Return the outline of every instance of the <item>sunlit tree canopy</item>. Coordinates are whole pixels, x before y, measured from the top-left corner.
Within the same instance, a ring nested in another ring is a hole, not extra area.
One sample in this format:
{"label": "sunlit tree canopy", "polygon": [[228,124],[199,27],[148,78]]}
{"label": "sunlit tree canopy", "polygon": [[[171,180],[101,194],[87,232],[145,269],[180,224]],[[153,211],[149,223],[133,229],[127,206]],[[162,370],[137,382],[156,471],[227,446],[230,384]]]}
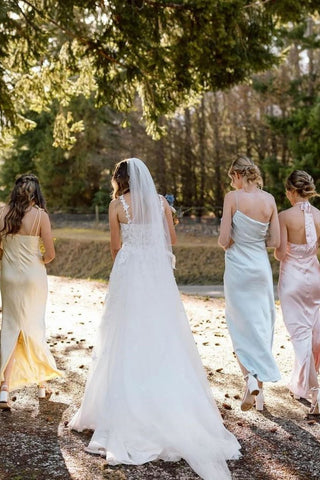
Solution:
{"label": "sunlit tree canopy", "polygon": [[72,98],[81,94],[88,97],[93,94],[97,106],[106,105],[122,111],[130,110],[138,94],[142,102],[144,119],[150,132],[155,131],[160,117],[175,111],[178,106],[185,104],[203,92],[224,89],[242,81],[255,72],[265,70],[277,62],[282,50],[273,47],[282,24],[297,21],[304,15],[315,12],[319,4],[318,0],[171,0],[1,0],[0,5],[0,118],[3,134],[6,127],[14,127],[22,131],[34,125],[27,114],[31,111],[39,112],[49,108],[54,100],[62,106],[56,118],[55,133],[58,144],[65,146],[74,143],[74,134],[83,128],[81,121],[75,123],[67,114],[67,106]]}

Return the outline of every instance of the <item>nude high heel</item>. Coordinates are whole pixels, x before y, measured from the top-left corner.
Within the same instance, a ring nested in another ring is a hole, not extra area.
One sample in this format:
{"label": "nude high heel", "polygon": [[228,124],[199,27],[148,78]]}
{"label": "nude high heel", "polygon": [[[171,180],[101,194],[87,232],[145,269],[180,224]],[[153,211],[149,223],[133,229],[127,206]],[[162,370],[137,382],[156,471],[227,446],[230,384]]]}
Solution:
{"label": "nude high heel", "polygon": [[259,389],[257,379],[251,374],[249,373],[244,377],[246,381],[246,388],[241,404],[241,410],[244,411],[248,411],[253,406],[255,401],[255,395],[256,397],[259,393]]}
{"label": "nude high heel", "polygon": [[45,383],[43,384],[38,385],[38,398],[40,399],[44,399],[51,396],[52,392],[52,391]]}
{"label": "nude high heel", "polygon": [[263,390],[262,387],[259,391],[258,395],[256,396],[255,401],[256,410],[259,411],[263,411],[264,405],[264,397]]}
{"label": "nude high heel", "polygon": [[314,415],[318,415],[320,412],[320,388],[314,387],[310,390],[314,392],[317,391],[317,397],[315,402],[311,404],[310,410],[309,414]]}
{"label": "nude high heel", "polygon": [[1,387],[0,392],[0,409],[3,409],[10,410],[10,407],[8,403],[9,397],[9,389],[7,384],[3,384]]}
{"label": "nude high heel", "polygon": [[46,389],[45,385],[39,385],[38,388],[38,397],[39,399],[46,398]]}

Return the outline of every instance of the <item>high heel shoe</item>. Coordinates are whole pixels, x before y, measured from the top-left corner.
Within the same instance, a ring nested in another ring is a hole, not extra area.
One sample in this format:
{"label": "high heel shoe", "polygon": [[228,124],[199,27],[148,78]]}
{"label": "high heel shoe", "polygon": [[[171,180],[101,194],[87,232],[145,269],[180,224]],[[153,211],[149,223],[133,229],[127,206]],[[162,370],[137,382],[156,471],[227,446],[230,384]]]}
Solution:
{"label": "high heel shoe", "polygon": [[256,410],[259,411],[263,411],[264,405],[264,397],[263,390],[262,387],[259,391],[258,395],[255,398],[255,402]]}
{"label": "high heel shoe", "polygon": [[244,411],[248,411],[254,404],[255,398],[259,393],[259,389],[257,379],[251,374],[249,373],[244,377],[246,381],[246,388],[241,404],[241,410]]}
{"label": "high heel shoe", "polygon": [[4,384],[1,386],[0,395],[0,409],[9,410],[10,410],[10,407],[8,403],[9,398],[9,394],[8,385]]}
{"label": "high heel shoe", "polygon": [[314,387],[310,389],[312,390],[310,391],[317,391],[317,397],[315,402],[311,404],[310,410],[309,414],[314,415],[318,415],[320,412],[320,388]]}
{"label": "high heel shoe", "polygon": [[39,385],[38,388],[38,398],[41,399],[46,397],[46,387],[43,385]]}
{"label": "high heel shoe", "polygon": [[40,384],[38,387],[38,397],[39,399],[43,399],[49,397],[52,393],[52,391],[44,384]]}

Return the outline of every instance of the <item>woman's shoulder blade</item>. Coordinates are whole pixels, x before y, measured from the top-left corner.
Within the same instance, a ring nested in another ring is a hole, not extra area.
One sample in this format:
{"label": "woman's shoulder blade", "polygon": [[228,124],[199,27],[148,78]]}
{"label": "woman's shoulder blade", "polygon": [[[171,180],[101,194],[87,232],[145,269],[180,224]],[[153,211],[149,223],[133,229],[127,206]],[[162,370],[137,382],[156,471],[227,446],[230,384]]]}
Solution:
{"label": "woman's shoulder blade", "polygon": [[313,206],[311,206],[311,210],[314,217],[315,217],[316,221],[320,223],[320,210],[317,208]]}
{"label": "woman's shoulder blade", "polygon": [[265,199],[269,200],[271,202],[275,202],[275,198],[274,197],[271,193],[264,190],[260,190],[261,194],[263,195]]}
{"label": "woman's shoulder blade", "polygon": [[232,190],[228,192],[227,192],[225,196],[225,202],[233,202],[235,198],[236,192],[236,190]]}
{"label": "woman's shoulder blade", "polygon": [[114,200],[113,198],[109,204],[109,210],[110,208],[112,209],[116,208],[120,203],[120,199],[119,198],[115,198]]}

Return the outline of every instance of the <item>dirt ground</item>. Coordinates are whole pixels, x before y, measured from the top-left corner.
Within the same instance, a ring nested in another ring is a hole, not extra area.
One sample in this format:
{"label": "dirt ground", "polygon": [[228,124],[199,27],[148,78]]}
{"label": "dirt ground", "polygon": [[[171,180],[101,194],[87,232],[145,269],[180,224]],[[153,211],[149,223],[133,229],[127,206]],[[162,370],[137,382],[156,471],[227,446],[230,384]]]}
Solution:
{"label": "dirt ground", "polygon": [[[36,397],[36,387],[29,387],[12,393],[12,410],[0,412],[0,480],[139,480],[162,479],[194,480],[198,478],[184,461],[173,463],[155,462],[140,466],[107,467],[104,459],[84,453],[84,448],[90,439],[90,433],[76,433],[69,430],[67,423],[79,405],[83,391],[96,331],[103,305],[107,285],[95,281],[75,280],[49,276],[49,297],[47,311],[47,330],[48,342],[60,368],[66,373],[64,378],[51,382],[52,394],[49,399],[39,401]],[[241,412],[240,405],[243,384],[225,324],[223,299],[213,299],[183,296],[183,300],[195,339],[226,426],[236,435],[242,446],[242,459],[229,462],[233,480],[303,480],[320,479],[320,438],[319,417],[308,418],[309,403],[305,401],[298,401],[291,398],[285,385],[290,371],[293,359],[291,344],[282,322],[278,304],[274,352],[284,379],[276,384],[269,384],[265,386],[266,406],[264,412],[256,412],[254,408],[248,412]]]}

